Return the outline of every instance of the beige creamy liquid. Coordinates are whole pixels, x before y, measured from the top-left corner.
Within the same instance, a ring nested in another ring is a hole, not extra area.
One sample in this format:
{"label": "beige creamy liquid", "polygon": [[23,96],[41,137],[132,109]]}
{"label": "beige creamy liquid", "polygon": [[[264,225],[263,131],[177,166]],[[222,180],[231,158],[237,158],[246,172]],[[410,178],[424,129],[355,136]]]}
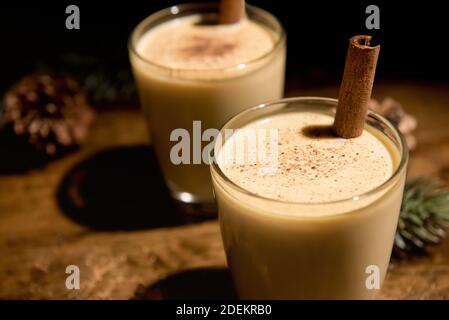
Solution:
{"label": "beige creamy liquid", "polygon": [[[311,112],[280,114],[266,119],[259,120],[244,127],[243,130],[252,130],[278,128],[278,168],[274,173],[270,172],[263,174],[261,167],[267,165],[262,163],[248,164],[229,164],[222,167],[226,176],[240,186],[260,196],[283,201],[313,203],[319,203],[346,199],[370,191],[383,183],[391,176],[396,165],[391,149],[370,130],[365,130],[361,136],[355,139],[334,138],[330,136],[318,138],[313,136],[324,130],[332,125],[333,117],[327,114]],[[224,148],[229,148],[234,142],[231,138]],[[234,140],[239,136],[234,134]],[[318,129],[313,128],[318,125]]]}
{"label": "beige creamy liquid", "polygon": [[[248,20],[243,20],[240,24],[220,25],[202,25],[200,20],[205,18],[195,14],[194,16],[174,20],[157,27],[142,38],[137,49],[144,57],[160,65],[174,69],[184,70],[188,69],[202,70],[219,69],[231,67],[256,59],[268,53],[272,48],[275,40],[272,34],[257,24]],[[215,76],[219,78],[229,76],[229,75],[220,71]]]}
{"label": "beige creamy liquid", "polygon": [[[173,165],[170,159],[170,151],[177,141],[170,141],[170,134],[174,129],[183,128],[189,131],[191,139],[194,139],[192,125],[193,120],[200,120],[203,132],[209,128],[219,129],[228,119],[246,108],[263,102],[281,98],[283,94],[285,55],[285,47],[283,43],[274,50],[274,45],[279,36],[258,23],[246,19],[236,25],[213,25],[199,22],[214,19],[214,16],[194,15],[174,19],[152,28],[142,35],[136,46],[138,54],[153,63],[146,63],[131,52],[131,61],[143,107],[148,118],[153,143],[165,178],[173,196],[183,201],[213,203],[212,189],[208,164],[189,164]],[[203,142],[203,146],[209,142]]]}
{"label": "beige creamy liquid", "polygon": [[[405,178],[405,169],[388,187],[374,190],[389,178],[399,165],[400,154],[398,149],[383,133],[367,125],[361,137],[348,140],[328,136],[327,129],[332,122],[332,116],[316,110],[303,108],[299,111],[280,113],[260,119],[246,125],[245,129],[278,128],[278,169],[274,171],[261,171],[267,164],[231,164],[224,162],[219,164],[226,177],[253,195],[241,191],[230,185],[213,168],[212,178],[219,211],[220,225],[228,262],[239,296],[248,299],[363,299],[373,297],[377,291],[366,289],[367,267],[373,265],[379,267],[381,284],[385,276],[393,244]],[[240,134],[235,132],[218,153],[229,150]],[[355,197],[369,191],[368,195]],[[353,200],[339,201],[352,197]]]}

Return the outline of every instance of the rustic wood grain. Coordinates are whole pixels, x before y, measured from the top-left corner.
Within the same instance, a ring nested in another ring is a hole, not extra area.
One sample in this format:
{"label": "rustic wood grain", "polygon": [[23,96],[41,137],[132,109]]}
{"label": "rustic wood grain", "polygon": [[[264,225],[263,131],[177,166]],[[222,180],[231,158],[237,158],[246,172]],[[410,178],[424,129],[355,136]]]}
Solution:
{"label": "rustic wood grain", "polygon": [[[161,280],[183,271],[200,268],[204,270],[225,270],[225,260],[217,222],[213,221],[186,225],[175,222],[175,226],[129,231],[97,231],[81,223],[63,211],[57,196],[61,183],[73,167],[95,156],[98,152],[121,146],[127,148],[149,144],[143,116],[138,111],[113,111],[101,113],[93,126],[89,140],[81,150],[49,164],[44,168],[25,174],[0,175],[0,298],[37,299],[123,299],[152,297],[151,286]],[[409,176],[422,175],[438,176],[449,182],[449,86],[426,83],[410,83],[386,82],[375,85],[373,95],[377,98],[392,96],[403,104],[408,111],[417,117],[419,124],[417,131],[418,147],[410,159]],[[449,299],[449,238],[440,245],[433,248],[431,255],[404,261],[392,261],[387,279],[379,298],[386,299]],[[65,286],[65,267],[70,264],[79,265],[81,272],[81,290],[67,290]],[[290,90],[289,95],[314,95],[336,97],[338,93],[338,86],[324,88]],[[168,209],[154,209],[148,204],[148,215],[170,215]],[[183,290],[196,289],[203,284],[197,282],[188,283],[188,279],[183,282]],[[131,213],[123,212],[124,220]]]}

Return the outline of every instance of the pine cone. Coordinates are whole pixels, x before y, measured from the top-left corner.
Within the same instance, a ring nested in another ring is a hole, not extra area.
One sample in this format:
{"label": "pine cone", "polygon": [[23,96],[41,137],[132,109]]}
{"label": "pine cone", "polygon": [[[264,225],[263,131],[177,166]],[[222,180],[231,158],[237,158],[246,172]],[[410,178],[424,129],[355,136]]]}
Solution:
{"label": "pine cone", "polygon": [[416,118],[411,115],[406,113],[403,108],[401,104],[397,101],[390,97],[386,97],[380,104],[376,99],[371,99],[369,106],[370,109],[376,112],[385,117],[393,123],[405,137],[408,146],[410,150],[416,149],[417,142],[416,138],[413,133],[417,126],[417,122]]}
{"label": "pine cone", "polygon": [[88,128],[94,117],[94,112],[87,103],[85,94],[74,80],[70,77],[43,73],[34,73],[24,77],[4,95],[4,122],[12,126],[15,135],[23,137],[39,152],[43,153],[47,156],[54,156],[82,143],[87,135]]}

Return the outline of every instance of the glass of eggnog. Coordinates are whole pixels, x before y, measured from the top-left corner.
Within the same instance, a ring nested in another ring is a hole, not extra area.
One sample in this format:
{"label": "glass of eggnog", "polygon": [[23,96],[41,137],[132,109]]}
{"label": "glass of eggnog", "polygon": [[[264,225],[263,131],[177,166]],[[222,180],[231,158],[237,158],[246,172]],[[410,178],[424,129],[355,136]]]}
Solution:
{"label": "glass of eggnog", "polygon": [[379,290],[385,277],[392,249],[402,198],[408,158],[408,151],[402,135],[389,121],[375,113],[369,112],[362,135],[352,139],[343,139],[333,135],[332,127],[337,99],[305,97],[287,99],[257,106],[242,112],[227,122],[221,130],[215,146],[215,160],[211,165],[211,175],[218,207],[220,226],[228,263],[239,297],[246,299],[370,299]]}
{"label": "glass of eggnog", "polygon": [[[202,150],[206,144],[213,143],[213,134],[206,133],[209,128],[217,131],[228,119],[249,106],[283,97],[285,60],[285,33],[277,19],[269,13],[259,8],[247,5],[244,18],[236,24],[218,24],[219,3],[210,3],[186,4],[171,7],[150,15],[137,26],[130,37],[129,44],[130,60],[144,111],[147,118],[153,145],[167,185],[174,199],[186,205],[186,210],[215,211],[208,164],[203,161]],[[181,142],[181,133],[186,133],[188,137],[187,154],[185,148],[181,152],[176,145]]]}

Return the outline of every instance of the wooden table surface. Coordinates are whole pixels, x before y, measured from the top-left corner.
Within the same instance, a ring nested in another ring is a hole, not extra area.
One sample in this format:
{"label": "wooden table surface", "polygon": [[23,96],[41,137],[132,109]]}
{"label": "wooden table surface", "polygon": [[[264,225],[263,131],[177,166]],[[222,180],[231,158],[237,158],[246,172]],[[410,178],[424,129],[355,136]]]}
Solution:
{"label": "wooden table surface", "polygon": [[[99,113],[87,142],[80,150],[30,173],[0,175],[0,298],[39,299],[104,299],[208,297],[233,298],[233,293],[230,285],[217,220],[189,224],[183,223],[170,202],[151,151],[143,117],[139,111],[122,109]],[[439,177],[449,182],[449,86],[429,83],[384,82],[376,84],[374,97],[392,96],[403,104],[407,110],[418,118],[419,126],[417,130],[418,148],[410,155],[409,176],[422,175]],[[449,237],[442,244],[433,248],[429,256],[391,262],[390,269],[383,289],[378,296],[383,299],[449,299]],[[81,290],[68,290],[65,286],[67,265],[78,265],[81,272]],[[301,95],[336,96],[338,87],[292,90],[287,95]]]}

